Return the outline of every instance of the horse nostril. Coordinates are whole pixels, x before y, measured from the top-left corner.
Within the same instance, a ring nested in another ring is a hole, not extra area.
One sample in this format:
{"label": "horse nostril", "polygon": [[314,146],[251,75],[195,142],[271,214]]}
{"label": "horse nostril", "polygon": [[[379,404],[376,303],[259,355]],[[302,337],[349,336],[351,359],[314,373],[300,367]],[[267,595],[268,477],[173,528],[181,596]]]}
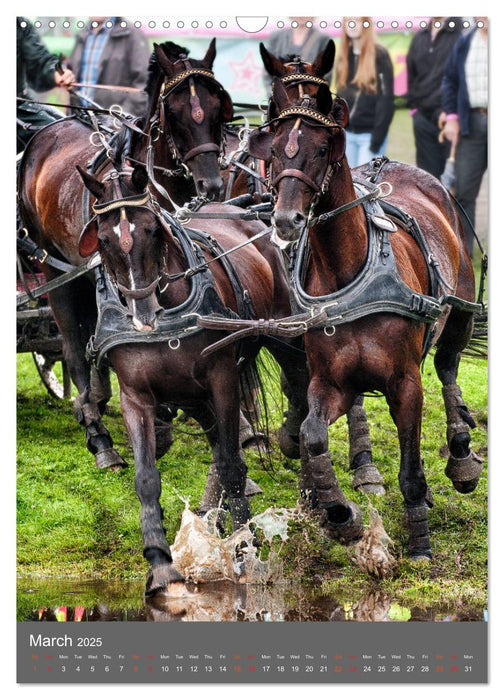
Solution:
{"label": "horse nostril", "polygon": [[199,196],[203,196],[204,198],[207,194],[206,180],[197,180],[196,184],[196,188]]}
{"label": "horse nostril", "polygon": [[306,221],[306,217],[300,212],[297,212],[293,218],[293,222],[295,226],[300,227],[304,225]]}

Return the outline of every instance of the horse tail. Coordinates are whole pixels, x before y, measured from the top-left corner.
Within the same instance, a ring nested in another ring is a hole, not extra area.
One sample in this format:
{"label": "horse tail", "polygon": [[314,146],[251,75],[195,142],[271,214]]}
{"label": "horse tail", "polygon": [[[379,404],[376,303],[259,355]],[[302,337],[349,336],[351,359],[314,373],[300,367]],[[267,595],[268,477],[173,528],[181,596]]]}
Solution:
{"label": "horse tail", "polygon": [[[268,353],[261,352],[254,359],[249,361],[240,373],[240,389],[242,413],[248,421],[250,429],[250,437],[245,444],[245,447],[250,446],[256,447],[261,467],[271,474],[274,470],[271,454],[269,447],[271,443],[271,425],[268,395],[271,391],[272,386],[279,386],[278,371],[274,362]],[[275,372],[275,377],[271,376]]]}

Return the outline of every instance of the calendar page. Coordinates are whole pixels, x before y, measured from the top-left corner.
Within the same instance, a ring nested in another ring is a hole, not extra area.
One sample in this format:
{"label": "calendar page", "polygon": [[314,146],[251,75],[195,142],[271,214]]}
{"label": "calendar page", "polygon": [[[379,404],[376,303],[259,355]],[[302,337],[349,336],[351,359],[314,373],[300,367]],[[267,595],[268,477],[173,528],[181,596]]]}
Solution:
{"label": "calendar page", "polygon": [[16,18],[17,443],[17,684],[487,684],[488,606],[487,450],[488,258],[489,221],[487,155],[489,24],[488,17],[211,15],[191,16],[174,7],[170,16],[20,16]]}

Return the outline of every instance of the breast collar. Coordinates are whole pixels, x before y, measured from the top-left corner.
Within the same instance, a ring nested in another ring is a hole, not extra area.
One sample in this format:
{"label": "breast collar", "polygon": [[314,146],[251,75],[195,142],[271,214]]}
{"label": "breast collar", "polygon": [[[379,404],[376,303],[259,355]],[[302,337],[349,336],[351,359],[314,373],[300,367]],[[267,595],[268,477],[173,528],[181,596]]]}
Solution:
{"label": "breast collar", "polygon": [[[201,332],[202,328],[197,323],[198,317],[214,314],[218,314],[228,318],[238,318],[238,315],[226,306],[218,294],[214,277],[209,268],[204,266],[205,260],[202,248],[205,247],[212,251],[222,252],[216,241],[203,232],[184,228],[166,212],[161,212],[181,247],[189,268],[201,267],[197,274],[188,278],[191,287],[187,299],[175,307],[166,309],[159,319],[157,328],[153,331],[139,332],[133,329],[129,312],[120,299],[118,290],[106,269],[102,266],[96,270],[97,281],[96,292],[98,316],[95,334],[90,338],[86,352],[89,360],[93,361],[98,368],[105,361],[110,350],[118,346],[127,344],[166,343],[168,349],[179,350],[183,339]],[[225,268],[234,290],[240,313],[253,313],[248,300],[247,292],[241,287],[237,290],[236,271],[232,273]]]}
{"label": "breast collar", "polygon": [[[307,228],[291,251],[290,266],[290,275],[291,305],[293,313],[303,313],[310,312],[314,315],[324,310],[327,316],[322,327],[326,335],[331,336],[336,332],[336,326],[378,313],[394,313],[429,325],[434,323],[443,311],[443,300],[416,292],[406,285],[399,276],[389,234],[398,230],[394,223],[385,213],[379,201],[371,200],[363,203],[368,229],[368,252],[364,267],[352,282],[344,288],[330,294],[316,297],[308,295],[303,288],[309,255],[308,232]],[[365,182],[355,181],[354,185],[358,195],[364,194],[369,187]],[[430,349],[429,337],[434,334],[427,333],[424,345],[424,356]],[[437,294],[437,283],[431,275],[431,294]],[[420,231],[425,246],[420,245],[425,257],[427,246]],[[387,205],[389,212],[392,205]]]}

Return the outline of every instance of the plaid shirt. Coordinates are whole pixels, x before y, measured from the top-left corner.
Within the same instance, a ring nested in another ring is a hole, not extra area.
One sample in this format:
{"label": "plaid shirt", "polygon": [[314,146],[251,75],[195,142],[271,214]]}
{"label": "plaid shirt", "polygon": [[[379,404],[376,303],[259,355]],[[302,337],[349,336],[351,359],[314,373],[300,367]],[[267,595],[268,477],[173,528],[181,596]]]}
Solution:
{"label": "plaid shirt", "polygon": [[[91,30],[86,40],[83,53],[79,81],[84,83],[93,84],[97,84],[100,67],[100,57],[105,43],[115,20],[114,16],[106,20],[97,30]],[[81,88],[80,93],[91,100],[94,99],[95,88]],[[88,106],[87,100],[81,99],[83,106]],[[110,22],[112,23],[110,28],[106,26]]]}
{"label": "plaid shirt", "polygon": [[470,104],[471,108],[475,108],[480,107],[485,109],[488,105],[488,47],[487,43],[480,33],[476,32],[472,40],[466,62],[465,72]]}

